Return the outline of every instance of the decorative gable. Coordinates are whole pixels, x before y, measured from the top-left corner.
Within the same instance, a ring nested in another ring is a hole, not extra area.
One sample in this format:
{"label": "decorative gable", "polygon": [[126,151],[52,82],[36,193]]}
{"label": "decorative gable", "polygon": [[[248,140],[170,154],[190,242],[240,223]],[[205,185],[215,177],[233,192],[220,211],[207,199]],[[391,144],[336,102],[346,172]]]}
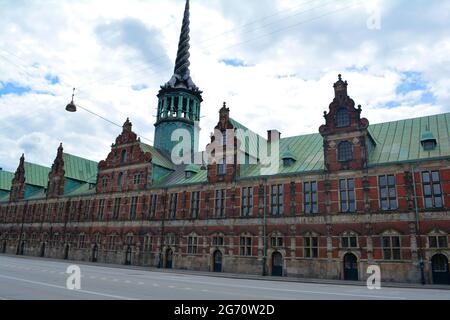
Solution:
{"label": "decorative gable", "polygon": [[63,153],[63,147],[60,143],[57,154],[48,177],[49,177],[48,185],[48,189],[47,198],[54,198],[60,196],[64,194],[65,176],[64,164]]}
{"label": "decorative gable", "polygon": [[19,165],[16,171],[13,179],[11,185],[10,201],[12,202],[17,201],[24,199],[25,195],[25,161],[24,154],[22,154]]}
{"label": "decorative gable", "polygon": [[140,140],[132,130],[132,125],[128,118],[123,127],[123,132],[116,138],[116,142],[111,146],[111,151],[105,160],[99,163],[99,170],[97,180],[97,192],[101,193],[108,192],[115,192],[137,190],[142,190],[152,183],[152,153],[142,151]]}
{"label": "decorative gable", "polygon": [[369,122],[366,118],[361,118],[362,107],[355,108],[355,103],[347,94],[348,85],[347,81],[343,81],[340,74],[338,81],[334,84],[335,98],[329,107],[329,111],[324,113],[326,124],[321,126],[319,130],[324,140],[324,153],[325,167],[327,171],[350,170],[356,170],[366,168],[368,159],[368,147],[367,142],[371,140],[368,132]]}
{"label": "decorative gable", "polygon": [[235,133],[235,128],[230,120],[230,109],[226,107],[226,103],[225,102],[219,113],[219,121],[215,129],[215,134],[211,136],[211,143],[207,145],[206,149],[210,159],[207,169],[208,175],[208,180],[210,183],[223,182],[229,182],[234,181],[236,177],[240,175],[240,165],[238,165],[238,140]]}

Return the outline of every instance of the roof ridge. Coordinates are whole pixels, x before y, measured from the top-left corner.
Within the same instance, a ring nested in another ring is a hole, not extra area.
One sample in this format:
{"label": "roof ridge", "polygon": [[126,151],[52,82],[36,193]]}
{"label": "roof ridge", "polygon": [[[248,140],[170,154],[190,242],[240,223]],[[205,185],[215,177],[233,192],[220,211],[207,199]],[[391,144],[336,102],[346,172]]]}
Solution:
{"label": "roof ridge", "polygon": [[69,153],[63,152],[63,155],[66,155],[80,159],[91,162],[99,164],[98,163],[100,162],[93,160],[92,160],[76,155]]}

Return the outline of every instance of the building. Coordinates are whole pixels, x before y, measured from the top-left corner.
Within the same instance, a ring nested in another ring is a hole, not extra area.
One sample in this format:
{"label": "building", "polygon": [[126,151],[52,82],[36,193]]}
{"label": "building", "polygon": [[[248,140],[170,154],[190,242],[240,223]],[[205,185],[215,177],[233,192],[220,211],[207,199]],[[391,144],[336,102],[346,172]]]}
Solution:
{"label": "building", "polygon": [[[225,105],[220,109],[216,133],[204,152],[199,152],[198,140],[202,93],[192,80],[189,71],[189,1],[187,1],[174,74],[170,81],[160,88],[154,146],[143,144],[133,130],[128,118],[106,158],[98,163],[65,153],[61,144],[51,169],[27,162],[22,155],[16,173],[0,171],[0,253],[153,267],[311,278],[367,280],[367,267],[374,264],[381,267],[383,281],[441,283],[449,283],[450,183],[450,113],[373,125],[362,116],[362,109],[348,96],[348,84],[340,77],[334,85],[335,97],[324,116],[325,120],[318,133],[284,138],[277,130],[270,130],[266,138],[256,134],[231,117],[230,109]],[[190,133],[188,146],[179,152],[170,138],[178,128]],[[184,163],[174,163],[172,153],[179,154]]]}

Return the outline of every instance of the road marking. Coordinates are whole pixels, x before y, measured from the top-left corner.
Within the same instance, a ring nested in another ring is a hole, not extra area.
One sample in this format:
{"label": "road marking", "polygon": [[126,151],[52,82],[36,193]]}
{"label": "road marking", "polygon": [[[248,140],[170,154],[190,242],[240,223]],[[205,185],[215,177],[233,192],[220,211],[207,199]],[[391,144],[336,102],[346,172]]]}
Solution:
{"label": "road marking", "polygon": [[[54,285],[49,284],[30,280],[0,275],[0,279],[1,278],[28,283],[44,286],[49,287],[66,290],[68,290],[66,287]],[[121,296],[113,295],[102,293],[92,291],[84,290],[69,290],[76,293],[83,293],[87,294],[100,296],[118,299],[121,300],[137,300],[137,299]]]}
{"label": "road marking", "polygon": [[146,283],[142,282],[137,283],[140,285],[144,285]]}

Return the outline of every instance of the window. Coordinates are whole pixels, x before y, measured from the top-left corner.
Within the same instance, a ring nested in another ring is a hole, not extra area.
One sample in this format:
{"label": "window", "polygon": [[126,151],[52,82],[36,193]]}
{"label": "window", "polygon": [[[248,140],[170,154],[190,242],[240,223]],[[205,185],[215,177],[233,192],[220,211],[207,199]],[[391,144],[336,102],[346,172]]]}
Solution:
{"label": "window", "polygon": [[445,235],[433,235],[428,237],[429,244],[429,248],[438,249],[447,249],[448,247],[448,237]]}
{"label": "window", "polygon": [[117,247],[117,235],[115,234],[111,235],[110,234],[108,241],[108,250],[111,251],[116,251]]}
{"label": "window", "polygon": [[433,151],[436,147],[437,145],[436,140],[431,140],[423,142],[423,147],[425,151]]}
{"label": "window", "polygon": [[132,197],[132,199],[130,209],[130,214],[129,219],[131,220],[135,220],[136,218],[137,207],[138,197],[136,196],[134,197]]}
{"label": "window", "polygon": [[131,232],[130,234],[127,234],[126,239],[126,245],[130,246],[133,245],[134,241],[134,236]]}
{"label": "window", "polygon": [[194,235],[188,237],[188,248],[187,253],[190,254],[197,254],[198,248],[198,237]]}
{"label": "window", "polygon": [[185,178],[188,179],[192,178],[194,174],[194,172],[190,171],[186,171],[185,174]]}
{"label": "window", "polygon": [[358,246],[358,240],[357,235],[356,235],[352,233],[346,233],[341,236],[341,248],[345,249],[352,248],[357,248]]}
{"label": "window", "polygon": [[240,239],[240,255],[243,256],[251,256],[252,254],[252,237],[250,236],[241,236]]}
{"label": "window", "polygon": [[191,197],[191,216],[193,219],[197,219],[199,215],[200,196],[200,192],[192,192]]}
{"label": "window", "polygon": [[355,197],[355,184],[354,179],[341,179],[340,182],[340,208],[341,212],[345,213],[350,212],[355,212],[356,210]]}
{"label": "window", "polygon": [[151,235],[145,235],[144,238],[143,244],[143,248],[144,252],[151,252],[152,248],[152,239]]}
{"label": "window", "polygon": [[425,208],[429,209],[436,208],[443,208],[443,203],[442,190],[440,180],[440,176],[438,171],[433,171],[431,172],[423,172],[422,177],[424,193]]}
{"label": "window", "polygon": [[119,173],[118,182],[118,187],[120,190],[123,186],[123,173],[121,173],[123,172]]}
{"label": "window", "polygon": [[306,214],[310,214],[317,213],[318,211],[318,203],[317,186],[317,182],[305,182],[304,185],[304,210]]}
{"label": "window", "polygon": [[224,237],[221,235],[215,235],[214,237],[213,235],[212,241],[212,245],[215,246],[223,246],[224,244]]}
{"label": "window", "polygon": [[318,237],[314,236],[308,236],[304,237],[304,254],[305,258],[317,258],[318,256]]}
{"label": "window", "polygon": [[401,254],[400,237],[398,236],[383,236],[382,238],[383,254],[385,260],[400,260],[401,258]]}
{"label": "window", "polygon": [[150,199],[149,212],[149,218],[151,218],[155,217],[156,213],[157,206],[157,202],[158,196],[156,195],[151,195]]}
{"label": "window", "polygon": [[83,218],[86,222],[89,218],[90,210],[90,204],[91,204],[90,200],[86,200],[84,203],[84,209]]}
{"label": "window", "polygon": [[108,179],[105,175],[102,179],[102,187],[104,190],[107,186],[108,182]]}
{"label": "window", "polygon": [[168,234],[167,236],[166,234],[165,242],[166,240],[166,245],[172,246],[175,245],[175,235],[173,234]]}
{"label": "window", "polygon": [[222,133],[222,146],[226,146],[227,144],[227,132],[225,131],[223,132]]}
{"label": "window", "polygon": [[94,242],[95,244],[100,245],[101,243],[101,235],[100,233],[96,233],[94,236]]}
{"label": "window", "polygon": [[126,150],[122,150],[121,155],[121,164],[124,164],[127,160],[127,152]]}
{"label": "window", "polygon": [[223,163],[218,164],[217,167],[217,174],[222,176],[226,175],[226,159],[224,158],[221,162]]}
{"label": "window", "polygon": [[284,247],[283,246],[283,237],[279,235],[273,235],[271,238],[271,246],[274,248]]}
{"label": "window", "polygon": [[353,158],[353,148],[351,143],[347,141],[342,141],[344,142],[339,143],[338,148],[338,161],[341,162],[347,162],[352,160]]}
{"label": "window", "polygon": [[347,109],[343,108],[342,108],[338,110],[336,114],[336,127],[341,128],[350,126],[351,122],[350,119],[350,115]]}
{"label": "window", "polygon": [[105,205],[105,199],[102,199],[99,201],[99,205],[97,215],[97,219],[99,220],[103,220]]}
{"label": "window", "polygon": [[243,217],[247,217],[252,215],[253,205],[253,187],[245,187],[243,188],[242,189],[242,197],[241,214]]}
{"label": "window", "polygon": [[272,214],[276,216],[280,216],[283,215],[284,211],[283,204],[284,204],[284,200],[283,198],[284,194],[283,185],[273,185],[271,188],[271,202]]}
{"label": "window", "polygon": [[121,198],[116,198],[114,202],[113,215],[112,219],[114,220],[118,220],[119,218],[121,203]]}
{"label": "window", "polygon": [[139,185],[141,182],[142,174],[140,173],[136,173],[138,174],[134,174],[134,176],[133,181],[134,185]]}
{"label": "window", "polygon": [[223,190],[216,190],[216,208],[215,206],[216,217],[222,218],[225,214],[225,200],[226,190],[222,189]]}
{"label": "window", "polygon": [[81,249],[85,249],[86,247],[86,236],[85,234],[81,234],[79,235],[78,244],[78,248]]}
{"label": "window", "polygon": [[283,161],[283,166],[286,167],[290,167],[294,165],[295,161],[294,159],[290,158],[284,158]]}
{"label": "window", "polygon": [[385,176],[379,176],[379,185],[380,197],[381,209],[386,211],[389,210],[397,210],[397,201],[396,188],[395,175],[387,175]]}
{"label": "window", "polygon": [[171,194],[170,197],[170,203],[169,214],[169,218],[174,219],[175,219],[176,215],[177,207],[178,194]]}

